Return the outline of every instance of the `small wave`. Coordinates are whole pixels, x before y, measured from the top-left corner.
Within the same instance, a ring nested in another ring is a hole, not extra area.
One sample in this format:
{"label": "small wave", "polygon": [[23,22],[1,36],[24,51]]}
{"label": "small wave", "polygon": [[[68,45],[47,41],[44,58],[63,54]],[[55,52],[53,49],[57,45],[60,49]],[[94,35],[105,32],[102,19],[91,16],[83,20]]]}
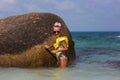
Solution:
{"label": "small wave", "polygon": [[92,37],[89,36],[77,36],[76,39],[88,39]]}
{"label": "small wave", "polygon": [[120,35],[114,37],[119,38],[120,38]]}

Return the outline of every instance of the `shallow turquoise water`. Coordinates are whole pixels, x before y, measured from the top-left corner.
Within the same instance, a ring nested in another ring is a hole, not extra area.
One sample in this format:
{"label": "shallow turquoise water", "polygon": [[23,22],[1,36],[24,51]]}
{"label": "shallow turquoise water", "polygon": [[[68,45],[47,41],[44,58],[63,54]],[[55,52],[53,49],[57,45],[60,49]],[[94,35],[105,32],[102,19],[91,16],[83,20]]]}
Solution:
{"label": "shallow turquoise water", "polygon": [[120,39],[119,37],[115,37],[120,35],[120,32],[72,32],[72,35],[75,42],[75,46],[77,58],[74,64],[64,69],[56,68],[40,68],[34,69],[16,68],[0,68],[0,80],[120,80]]}
{"label": "shallow turquoise water", "polygon": [[103,66],[96,64],[91,64],[93,65],[87,64],[82,63],[80,64],[75,64],[77,65],[70,68],[63,69],[55,68],[57,69],[53,68],[45,69],[38,68],[40,69],[28,69],[12,68],[0,68],[0,80],[120,80],[120,71],[116,70],[118,69],[111,68],[107,66]]}

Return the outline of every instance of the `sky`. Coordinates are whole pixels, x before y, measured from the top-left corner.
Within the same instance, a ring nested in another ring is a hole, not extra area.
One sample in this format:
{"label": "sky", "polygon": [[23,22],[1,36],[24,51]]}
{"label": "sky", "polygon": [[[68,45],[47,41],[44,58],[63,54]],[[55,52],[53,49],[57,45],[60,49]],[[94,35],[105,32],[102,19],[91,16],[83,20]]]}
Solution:
{"label": "sky", "polygon": [[120,0],[0,0],[0,18],[5,18],[11,16],[24,14],[32,12],[47,12],[55,14],[61,17],[65,22],[70,31],[120,31]]}

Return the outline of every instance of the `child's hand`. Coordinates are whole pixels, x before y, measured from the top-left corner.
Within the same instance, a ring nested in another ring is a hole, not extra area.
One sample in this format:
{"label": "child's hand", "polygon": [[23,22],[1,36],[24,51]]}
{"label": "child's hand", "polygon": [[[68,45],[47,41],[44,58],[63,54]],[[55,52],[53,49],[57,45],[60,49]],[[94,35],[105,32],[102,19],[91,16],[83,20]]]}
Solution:
{"label": "child's hand", "polygon": [[56,54],[58,51],[59,50],[52,50],[51,53]]}
{"label": "child's hand", "polygon": [[48,45],[44,45],[44,47],[48,49],[50,47]]}

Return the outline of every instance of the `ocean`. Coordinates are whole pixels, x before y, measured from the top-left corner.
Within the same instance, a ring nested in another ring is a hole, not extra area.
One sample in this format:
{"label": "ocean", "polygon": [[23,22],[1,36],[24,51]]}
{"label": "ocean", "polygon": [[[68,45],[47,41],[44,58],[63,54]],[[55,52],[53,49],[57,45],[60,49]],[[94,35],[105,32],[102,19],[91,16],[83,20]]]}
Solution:
{"label": "ocean", "polygon": [[0,68],[0,80],[120,80],[120,32],[71,32],[73,40],[74,40],[75,44],[76,55],[76,59],[74,63],[70,66],[64,69],[58,68],[31,68],[15,68],[11,67],[7,68]]}

